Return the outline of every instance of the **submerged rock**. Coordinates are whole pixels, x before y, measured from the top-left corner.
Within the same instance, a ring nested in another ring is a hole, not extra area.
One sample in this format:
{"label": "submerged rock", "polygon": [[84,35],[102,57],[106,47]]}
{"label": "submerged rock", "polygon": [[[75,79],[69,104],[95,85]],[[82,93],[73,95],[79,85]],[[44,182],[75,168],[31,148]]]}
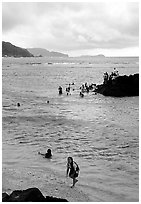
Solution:
{"label": "submerged rock", "polygon": [[125,76],[127,75],[122,76],[119,76],[116,78],[112,80],[107,81],[107,83],[105,84],[97,85],[97,87],[96,92],[104,95],[105,96],[123,97],[126,96],[139,96],[139,74],[135,74],[133,75]]}
{"label": "submerged rock", "polygon": [[9,196],[7,193],[3,193],[2,196],[2,202],[69,202],[65,199],[59,198],[48,196],[44,197],[40,190],[37,188],[28,188],[30,189],[22,190],[17,190],[13,191]]}

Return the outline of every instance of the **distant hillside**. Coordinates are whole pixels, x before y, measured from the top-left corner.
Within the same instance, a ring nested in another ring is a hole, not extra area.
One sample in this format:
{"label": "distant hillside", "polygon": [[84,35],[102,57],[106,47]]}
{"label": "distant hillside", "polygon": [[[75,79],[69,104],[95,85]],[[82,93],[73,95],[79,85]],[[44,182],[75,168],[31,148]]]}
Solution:
{"label": "distant hillside", "polygon": [[68,57],[68,55],[66,54],[61,53],[52,51],[52,52],[49,51],[45,49],[41,48],[27,48],[27,50],[35,56],[41,56],[45,57],[43,56],[50,57]]}
{"label": "distant hillside", "polygon": [[86,58],[94,58],[95,57],[104,58],[106,57],[102,54],[98,54],[100,55],[92,55],[94,56],[90,55],[82,55],[79,57]]}
{"label": "distant hillside", "polygon": [[2,41],[2,56],[4,57],[8,57],[6,56],[11,57],[35,57],[26,49],[24,49],[16,46],[8,42],[6,42]]}

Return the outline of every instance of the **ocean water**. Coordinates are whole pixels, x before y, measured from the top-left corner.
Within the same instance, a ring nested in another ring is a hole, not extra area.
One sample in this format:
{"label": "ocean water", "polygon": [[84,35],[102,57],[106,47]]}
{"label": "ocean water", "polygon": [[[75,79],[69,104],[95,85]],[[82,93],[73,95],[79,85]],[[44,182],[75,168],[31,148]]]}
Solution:
{"label": "ocean water", "polygon": [[[3,167],[9,168],[28,167],[35,168],[40,166],[40,169],[49,168],[56,172],[63,177],[66,172],[66,160],[68,156],[72,156],[79,165],[80,169],[79,181],[77,187],[82,189],[88,195],[92,201],[116,201],[120,202],[131,201],[139,201],[139,97],[125,97],[121,98],[107,97],[99,94],[95,95],[91,92],[82,98],[79,97],[80,86],[86,82],[99,84],[103,82],[103,74],[106,70],[110,74],[115,66],[118,70],[120,75],[127,75],[139,73],[139,67],[138,58],[112,58],[107,58],[26,58],[3,58],[2,63],[2,159]],[[52,148],[53,157],[47,166],[45,160],[38,155],[38,151],[45,152],[47,148]],[[75,83],[71,87],[71,95],[66,96],[65,89],[69,83]],[[63,86],[63,93],[60,97],[58,94],[58,86]],[[15,106],[18,102],[22,105],[19,107]]]}

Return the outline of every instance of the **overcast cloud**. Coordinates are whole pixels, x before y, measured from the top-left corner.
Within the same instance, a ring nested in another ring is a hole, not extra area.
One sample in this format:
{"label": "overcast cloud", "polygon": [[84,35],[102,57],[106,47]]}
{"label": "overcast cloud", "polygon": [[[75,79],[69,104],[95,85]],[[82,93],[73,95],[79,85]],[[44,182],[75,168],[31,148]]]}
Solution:
{"label": "overcast cloud", "polygon": [[[47,2],[41,3],[22,3],[4,2],[2,5],[2,22],[3,40],[8,41],[18,46],[25,47],[41,47],[49,50],[60,51],[67,53],[75,54],[77,53],[90,54],[101,51],[113,54],[113,52],[128,55],[137,55],[139,43],[139,4],[134,2],[118,3],[89,3],[80,2],[74,3],[57,3],[55,2],[51,3]],[[125,52],[126,49],[127,54]]]}

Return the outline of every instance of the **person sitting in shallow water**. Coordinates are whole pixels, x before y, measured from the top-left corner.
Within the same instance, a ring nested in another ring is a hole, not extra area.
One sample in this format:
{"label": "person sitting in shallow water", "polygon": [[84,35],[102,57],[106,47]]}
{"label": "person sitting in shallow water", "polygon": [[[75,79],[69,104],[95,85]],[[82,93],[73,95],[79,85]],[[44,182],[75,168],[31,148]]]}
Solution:
{"label": "person sitting in shallow water", "polygon": [[81,91],[80,93],[80,97],[84,97],[84,95]]}
{"label": "person sitting in shallow water", "polygon": [[50,150],[49,148],[45,154],[44,154],[40,152],[37,153],[41,155],[42,155],[46,158],[52,158],[51,148]]}
{"label": "person sitting in shallow water", "polygon": [[76,182],[77,182],[79,181],[75,178],[78,177],[79,171],[79,167],[78,165],[75,161],[74,162],[72,157],[68,157],[67,160],[67,167],[66,178],[69,174],[69,177],[73,179],[73,186],[72,184],[71,188],[74,187]]}
{"label": "person sitting in shallow water", "polygon": [[58,89],[59,91],[59,95],[63,94],[62,93],[62,87],[60,85]]}

